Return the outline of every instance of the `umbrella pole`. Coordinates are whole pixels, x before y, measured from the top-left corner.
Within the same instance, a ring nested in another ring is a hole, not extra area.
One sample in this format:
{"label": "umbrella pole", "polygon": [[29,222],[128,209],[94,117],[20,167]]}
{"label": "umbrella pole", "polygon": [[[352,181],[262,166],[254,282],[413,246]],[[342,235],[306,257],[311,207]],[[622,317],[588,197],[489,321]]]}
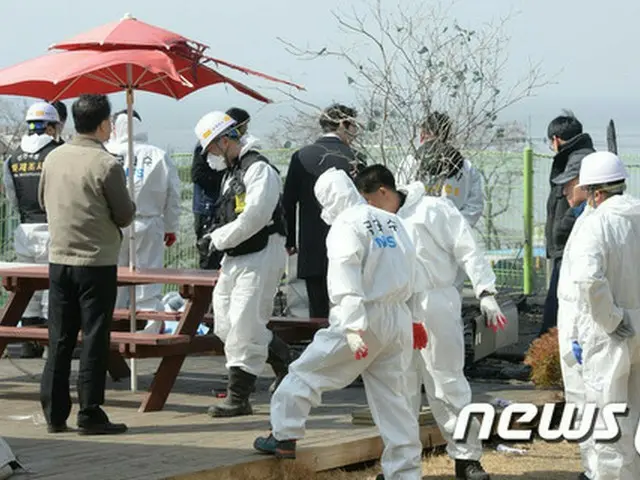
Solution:
{"label": "umbrella pole", "polygon": [[[132,65],[128,63],[126,67],[127,77],[127,83],[128,87],[126,92],[127,112],[127,124],[128,146],[127,164],[128,170],[128,188],[132,199],[135,199],[135,169],[133,141],[133,101],[134,101],[132,85]],[[130,271],[135,271],[136,265],[135,219],[131,224],[129,230],[129,265]],[[130,329],[131,333],[136,333],[136,285],[129,286],[130,322]],[[137,376],[136,359],[131,357],[130,362],[131,377],[130,380],[130,390],[135,393],[137,390]]]}

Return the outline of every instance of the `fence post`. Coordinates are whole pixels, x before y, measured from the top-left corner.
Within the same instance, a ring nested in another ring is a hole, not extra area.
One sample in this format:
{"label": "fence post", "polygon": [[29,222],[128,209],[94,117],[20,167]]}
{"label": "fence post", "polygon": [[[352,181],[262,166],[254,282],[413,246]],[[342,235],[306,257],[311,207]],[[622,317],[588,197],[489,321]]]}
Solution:
{"label": "fence post", "polygon": [[528,295],[533,293],[534,268],[533,261],[533,150],[529,143],[523,151],[523,188],[524,196],[523,200],[524,222],[524,239],[523,280],[523,294]]}

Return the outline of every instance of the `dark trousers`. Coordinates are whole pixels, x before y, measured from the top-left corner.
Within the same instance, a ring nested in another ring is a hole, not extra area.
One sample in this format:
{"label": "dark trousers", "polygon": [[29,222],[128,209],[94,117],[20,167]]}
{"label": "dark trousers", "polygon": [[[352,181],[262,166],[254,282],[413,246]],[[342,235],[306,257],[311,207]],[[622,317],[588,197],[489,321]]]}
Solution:
{"label": "dark trousers", "polygon": [[41,403],[48,424],[59,426],[65,424],[72,407],[69,381],[72,357],[79,331],[82,330],[83,340],[77,384],[77,389],[80,408],[78,415],[78,424],[101,423],[107,420],[105,413],[99,408],[104,402],[111,325],[117,290],[117,266],[84,267],[49,264],[49,353],[41,380]]}
{"label": "dark trousers", "polygon": [[306,287],[309,301],[309,314],[310,318],[328,318],[329,314],[329,300],[326,276],[316,276],[305,278]]}
{"label": "dark trousers", "polygon": [[[220,267],[220,263],[223,255],[219,252],[215,252],[211,255],[204,255],[199,252],[199,268],[207,270],[218,270]],[[196,240],[198,240],[207,233],[207,229],[210,225],[211,221],[211,217],[207,215],[195,214],[194,212],[194,228],[196,236]]]}
{"label": "dark trousers", "polygon": [[547,296],[545,302],[542,323],[542,327],[539,336],[543,335],[551,329],[557,326],[558,300],[557,293],[559,277],[562,258],[555,258],[553,262],[552,272]]}

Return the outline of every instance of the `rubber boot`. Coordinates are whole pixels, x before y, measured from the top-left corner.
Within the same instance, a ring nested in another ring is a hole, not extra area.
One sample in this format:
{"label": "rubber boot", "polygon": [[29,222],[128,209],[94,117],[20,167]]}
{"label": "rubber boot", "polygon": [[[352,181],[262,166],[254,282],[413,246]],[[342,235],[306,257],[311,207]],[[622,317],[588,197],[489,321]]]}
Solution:
{"label": "rubber boot", "polygon": [[[37,358],[41,358],[45,349],[39,343],[35,342],[26,342],[22,344],[20,358],[27,359]],[[27,327],[46,327],[46,320],[42,318],[38,317],[29,317],[27,318],[22,318],[21,321],[22,326]]]}
{"label": "rubber boot", "polygon": [[281,339],[277,335],[273,334],[272,339],[269,345],[267,362],[271,367],[276,377],[274,381],[269,388],[269,393],[273,394],[288,372],[288,368],[291,362],[291,357],[288,344]]}
{"label": "rubber boot", "polygon": [[229,377],[227,395],[224,401],[219,404],[211,406],[208,410],[208,414],[214,418],[223,417],[233,417],[253,414],[252,408],[249,401],[249,397],[255,386],[257,377],[244,371],[239,367],[231,367],[229,370]]}
{"label": "rubber boot", "polygon": [[469,460],[463,460],[455,459],[455,468],[456,480],[490,480],[490,476],[484,470],[479,461]]}

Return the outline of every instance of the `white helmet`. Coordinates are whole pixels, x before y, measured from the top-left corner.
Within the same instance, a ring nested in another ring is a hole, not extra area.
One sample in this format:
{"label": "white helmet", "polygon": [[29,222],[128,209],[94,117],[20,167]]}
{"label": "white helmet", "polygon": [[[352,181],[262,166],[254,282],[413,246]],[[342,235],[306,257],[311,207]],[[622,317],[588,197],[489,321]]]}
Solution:
{"label": "white helmet", "polygon": [[195,128],[195,132],[204,152],[212,141],[236,125],[236,121],[226,113],[218,111],[214,111],[203,116],[198,122]]}
{"label": "white helmet", "polygon": [[628,178],[628,174],[620,158],[613,153],[606,151],[598,151],[585,156],[582,162],[579,175],[579,186],[600,185],[622,181]]}
{"label": "white helmet", "polygon": [[32,105],[28,109],[25,120],[28,122],[39,121],[53,123],[60,123],[59,115],[55,107],[49,103],[43,102],[39,102]]}

